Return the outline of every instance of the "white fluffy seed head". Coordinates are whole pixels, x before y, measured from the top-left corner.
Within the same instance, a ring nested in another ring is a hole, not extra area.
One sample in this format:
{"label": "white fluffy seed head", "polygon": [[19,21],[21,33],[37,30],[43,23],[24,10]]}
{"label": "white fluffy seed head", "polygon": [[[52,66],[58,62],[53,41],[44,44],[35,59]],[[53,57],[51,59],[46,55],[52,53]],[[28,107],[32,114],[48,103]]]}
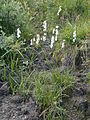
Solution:
{"label": "white fluffy seed head", "polygon": [[43,41],[46,41],[46,36],[43,36],[42,40],[43,38]]}
{"label": "white fluffy seed head", "polygon": [[36,44],[38,45],[40,40],[40,36],[41,35],[37,34]]}
{"label": "white fluffy seed head", "polygon": [[21,32],[19,27],[17,30],[17,38],[20,38]]}
{"label": "white fluffy seed head", "polygon": [[31,42],[30,44],[32,47],[33,43],[33,40],[31,38]]}
{"label": "white fluffy seed head", "polygon": [[43,23],[43,31],[46,31],[47,29],[47,23],[46,19]]}
{"label": "white fluffy seed head", "polygon": [[43,41],[46,41],[47,32],[46,34],[45,32],[42,38]]}
{"label": "white fluffy seed head", "polygon": [[55,41],[59,40],[58,39],[57,34],[55,37]]}
{"label": "white fluffy seed head", "polygon": [[60,34],[59,33],[57,28],[56,31],[56,35]]}
{"label": "white fluffy seed head", "polygon": [[56,25],[56,29],[60,28],[58,27],[60,26]]}
{"label": "white fluffy seed head", "polygon": [[50,46],[51,50],[53,47],[53,43],[51,43]]}
{"label": "white fluffy seed head", "polygon": [[65,40],[63,40],[61,47],[62,48],[64,48],[65,44]]}
{"label": "white fluffy seed head", "polygon": [[62,42],[62,48],[64,48],[64,42]]}
{"label": "white fluffy seed head", "polygon": [[51,43],[54,43],[54,36],[52,36],[51,41]]}
{"label": "white fluffy seed head", "polygon": [[55,27],[52,32],[54,35],[55,33]]}
{"label": "white fluffy seed head", "polygon": [[77,35],[76,30],[76,26],[75,24],[73,35],[73,42],[77,41],[76,40]]}
{"label": "white fluffy seed head", "polygon": [[76,40],[76,35],[77,37],[76,33],[76,29],[73,33],[73,42],[77,41]]}
{"label": "white fluffy seed head", "polygon": [[54,42],[54,36],[52,34],[51,41],[50,48],[53,48]]}
{"label": "white fluffy seed head", "polygon": [[44,36],[48,35],[46,34],[48,33],[44,33]]}
{"label": "white fluffy seed head", "polygon": [[59,15],[62,9],[60,5],[59,7],[59,11],[58,9],[57,15]]}

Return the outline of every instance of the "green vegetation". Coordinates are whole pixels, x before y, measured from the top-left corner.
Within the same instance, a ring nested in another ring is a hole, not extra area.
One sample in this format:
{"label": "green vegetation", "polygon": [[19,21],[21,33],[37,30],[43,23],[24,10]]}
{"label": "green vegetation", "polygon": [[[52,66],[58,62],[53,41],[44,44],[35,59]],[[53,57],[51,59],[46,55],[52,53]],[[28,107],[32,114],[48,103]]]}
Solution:
{"label": "green vegetation", "polygon": [[[90,30],[89,11],[89,4],[90,4],[89,0],[21,0],[0,0],[0,70],[4,72],[0,76],[1,81],[8,81],[13,95],[20,94],[24,96],[32,94],[35,89],[35,97],[38,104],[42,112],[40,116],[44,115],[42,116],[47,120],[62,120],[66,119],[65,116],[65,110],[63,107],[63,98],[69,97],[71,89],[72,89],[74,81],[74,77],[73,76],[68,69],[61,73],[60,68],[65,60],[66,55],[69,53],[71,59],[73,64],[71,68],[75,68],[75,58],[78,52],[82,47],[82,46],[86,45],[86,40]],[[46,65],[50,62],[48,70],[45,69]],[[43,63],[43,69],[38,67]],[[83,50],[87,50],[86,46]],[[87,76],[89,77],[89,73]]]}
{"label": "green vegetation", "polygon": [[69,75],[69,73],[68,72],[64,74],[65,73],[61,74],[58,68],[56,71],[52,71],[52,72],[48,74],[47,72],[41,73],[40,74],[36,80],[35,82],[36,90],[36,97],[38,102],[40,106],[44,111],[42,113],[47,120],[49,119],[56,120],[54,119],[62,120],[60,119],[65,119],[65,109],[63,109],[63,103],[62,103],[64,98],[69,97],[70,91],[73,86],[74,80],[73,76]]}
{"label": "green vegetation", "polygon": [[88,81],[90,85],[90,72],[88,72],[87,75]]}

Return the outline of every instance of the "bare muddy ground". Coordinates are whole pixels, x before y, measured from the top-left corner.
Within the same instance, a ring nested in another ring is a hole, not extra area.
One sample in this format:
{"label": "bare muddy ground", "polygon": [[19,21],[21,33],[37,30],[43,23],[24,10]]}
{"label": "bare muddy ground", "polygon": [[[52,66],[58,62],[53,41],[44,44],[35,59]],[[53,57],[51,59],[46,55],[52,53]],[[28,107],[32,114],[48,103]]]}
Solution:
{"label": "bare muddy ground", "polygon": [[7,83],[2,84],[5,86],[1,86],[0,91],[0,120],[40,120],[39,116],[39,112],[37,111],[39,111],[37,106],[35,102],[31,96],[28,101],[25,102],[25,98],[21,97],[23,96],[16,95],[14,96],[9,93],[8,86],[4,84],[6,84]]}
{"label": "bare muddy ground", "polygon": [[67,111],[67,120],[90,120],[90,84],[88,84],[88,80],[86,76],[86,74],[83,70],[82,72],[76,73],[75,72],[76,78],[76,80],[75,78],[76,82],[74,88],[72,91],[71,97],[66,101],[65,106],[65,107]]}

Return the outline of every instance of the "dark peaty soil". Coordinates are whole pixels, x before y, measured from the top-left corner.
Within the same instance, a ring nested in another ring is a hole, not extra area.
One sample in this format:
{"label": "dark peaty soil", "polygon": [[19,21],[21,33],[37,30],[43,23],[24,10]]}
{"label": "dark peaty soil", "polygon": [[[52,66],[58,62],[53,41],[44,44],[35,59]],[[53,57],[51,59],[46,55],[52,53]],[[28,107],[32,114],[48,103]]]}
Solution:
{"label": "dark peaty soil", "polygon": [[9,93],[9,91],[7,83],[2,83],[1,81],[0,86],[0,120],[40,120],[39,115],[39,111],[37,106],[35,102],[31,96],[27,102],[25,102],[25,98],[21,97],[23,96],[16,95],[14,96]]}
{"label": "dark peaty soil", "polygon": [[75,77],[76,79],[75,80],[76,82],[74,87],[72,91],[71,97],[70,98],[66,100],[65,105],[65,107],[67,111],[67,120],[90,120],[90,84],[88,83],[88,79],[87,79],[85,71],[83,71],[79,72],[81,71],[77,72],[74,73],[76,77]]}

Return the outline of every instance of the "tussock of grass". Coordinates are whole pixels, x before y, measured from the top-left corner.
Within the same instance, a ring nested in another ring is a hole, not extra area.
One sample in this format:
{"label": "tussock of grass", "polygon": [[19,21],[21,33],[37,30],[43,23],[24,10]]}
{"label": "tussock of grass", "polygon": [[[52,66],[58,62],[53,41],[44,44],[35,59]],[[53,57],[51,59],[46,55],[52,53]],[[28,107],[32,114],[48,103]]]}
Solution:
{"label": "tussock of grass", "polygon": [[61,74],[59,70],[55,71],[53,71],[50,73],[46,72],[42,73],[39,74],[35,82],[36,91],[35,92],[37,101],[39,105],[42,109],[43,110],[45,110],[44,115],[45,113],[45,118],[48,120],[48,119],[57,120],[55,119],[61,120],[62,116],[64,115],[65,111],[62,106],[63,99],[64,97],[68,97],[71,87],[72,88],[74,80],[73,76],[68,73],[68,72]]}

